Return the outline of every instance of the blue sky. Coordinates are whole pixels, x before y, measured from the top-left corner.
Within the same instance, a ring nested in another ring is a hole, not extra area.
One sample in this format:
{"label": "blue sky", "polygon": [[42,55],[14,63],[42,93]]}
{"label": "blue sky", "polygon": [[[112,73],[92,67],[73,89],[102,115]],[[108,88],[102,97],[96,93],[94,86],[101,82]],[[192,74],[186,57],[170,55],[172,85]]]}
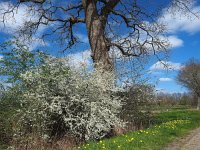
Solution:
{"label": "blue sky", "polygon": [[[158,90],[170,92],[170,93],[177,92],[184,92],[188,90],[177,84],[176,80],[177,72],[178,72],[181,67],[181,65],[184,65],[189,59],[194,58],[200,60],[200,34],[199,30],[193,29],[195,30],[188,31],[190,30],[178,31],[172,34],[176,35],[179,39],[183,40],[182,41],[182,44],[170,50],[170,56],[168,60],[169,61],[175,65],[174,67],[179,66],[180,63],[180,68],[179,67],[173,70],[166,70],[162,69],[154,70],[154,72],[152,74],[158,82],[156,87]],[[199,24],[198,28],[200,28],[200,24],[198,23]],[[156,61],[157,60],[154,60],[154,64]],[[192,20],[190,23],[192,24]]]}
{"label": "blue sky", "polygon": [[[166,24],[166,34],[168,38],[171,45],[169,58],[167,60],[163,60],[163,62],[169,65],[171,69],[166,70],[162,64],[156,59],[151,57],[149,63],[144,67],[152,73],[147,75],[150,76],[150,82],[156,84],[156,89],[161,91],[173,93],[174,92],[183,92],[188,91],[176,83],[176,77],[177,73],[184,65],[190,58],[195,58],[200,60],[200,19],[199,19],[191,14],[187,15],[181,13],[183,12],[176,12],[173,15],[167,11],[163,9],[158,20]],[[80,43],[74,46],[73,49],[69,50],[64,54],[57,51],[57,49],[62,49],[57,42],[53,41],[48,41],[44,42],[39,39],[37,35],[33,36],[34,41],[27,43],[32,49],[38,49],[38,48],[47,50],[53,55],[57,56],[70,55],[73,59],[73,63],[77,64],[83,61],[87,63],[91,63],[90,53],[89,51],[90,47],[88,43],[87,33],[84,24],[76,27],[76,35],[82,43]],[[26,19],[30,19],[31,17],[35,18],[38,16],[32,16],[30,17],[25,7],[23,6],[15,13],[14,18],[8,16],[8,20],[5,22],[6,28],[0,21],[0,42],[2,42],[11,39],[15,35],[15,31],[21,26]],[[200,3],[195,3],[197,4],[191,6],[191,10],[195,11],[200,10]],[[0,8],[7,8],[8,3],[0,0]],[[45,27],[40,27],[38,34],[39,35],[46,30],[49,30]],[[0,20],[2,20],[2,10],[0,9]]]}

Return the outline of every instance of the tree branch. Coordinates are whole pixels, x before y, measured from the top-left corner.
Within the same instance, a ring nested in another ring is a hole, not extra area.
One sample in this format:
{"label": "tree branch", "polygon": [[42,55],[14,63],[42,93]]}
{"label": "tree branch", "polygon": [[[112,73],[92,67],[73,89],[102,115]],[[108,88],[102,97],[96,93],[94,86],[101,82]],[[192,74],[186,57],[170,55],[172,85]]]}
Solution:
{"label": "tree branch", "polygon": [[109,0],[102,9],[101,14],[101,15],[106,16],[111,12],[120,1],[121,0]]}
{"label": "tree branch", "polygon": [[110,46],[113,46],[118,48],[122,54],[123,55],[128,57],[132,56],[133,57],[138,57],[142,55],[143,54],[141,50],[139,54],[130,53],[124,50],[124,49],[121,45],[114,43],[110,43]]}
{"label": "tree branch", "polygon": [[37,3],[41,4],[45,2],[45,0],[20,0],[20,3],[26,2],[30,2]]}

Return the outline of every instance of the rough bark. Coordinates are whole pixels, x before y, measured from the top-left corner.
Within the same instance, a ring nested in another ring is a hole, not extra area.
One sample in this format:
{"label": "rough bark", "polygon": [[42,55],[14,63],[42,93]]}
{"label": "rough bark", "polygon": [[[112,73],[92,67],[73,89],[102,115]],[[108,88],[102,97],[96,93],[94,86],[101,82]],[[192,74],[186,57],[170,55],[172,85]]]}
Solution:
{"label": "rough bark", "polygon": [[94,19],[96,20],[92,20],[89,24],[88,22],[87,27],[89,31],[89,41],[91,46],[92,54],[92,58],[94,62],[96,68],[101,67],[106,70],[111,70],[113,66],[112,62],[109,56],[109,46],[107,46],[106,38],[104,34],[104,31],[103,26],[101,20],[102,19]]}
{"label": "rough bark", "polygon": [[200,110],[200,97],[198,97],[197,108],[197,110]]}
{"label": "rough bark", "polygon": [[94,62],[94,66],[97,68],[101,67],[102,69],[107,70],[112,70],[113,66],[113,64],[109,56],[109,51],[110,47],[108,46],[105,34],[105,29],[107,17],[107,15],[99,15],[97,12],[96,6],[96,2],[92,0],[88,0],[88,1],[83,0],[83,4],[85,11],[85,18],[88,35],[89,41],[91,48],[92,54],[92,58]]}

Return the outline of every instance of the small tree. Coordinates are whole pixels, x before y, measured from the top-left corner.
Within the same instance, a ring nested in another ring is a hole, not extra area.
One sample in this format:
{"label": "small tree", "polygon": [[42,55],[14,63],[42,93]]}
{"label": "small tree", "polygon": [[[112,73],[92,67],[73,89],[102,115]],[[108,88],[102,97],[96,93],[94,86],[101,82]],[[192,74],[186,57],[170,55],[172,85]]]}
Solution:
{"label": "small tree", "polygon": [[141,84],[134,84],[126,88],[124,92],[120,92],[119,95],[123,98],[123,102],[122,111],[120,115],[122,119],[128,122],[128,130],[131,130],[140,129],[149,125],[150,117],[150,107],[149,107],[155,98],[154,91],[154,87],[145,83]]}
{"label": "small tree", "polygon": [[8,85],[12,84],[12,86],[16,85],[16,84],[20,83],[21,79],[20,75],[25,72],[43,63],[43,58],[47,57],[47,56],[44,52],[36,51],[30,51],[28,46],[21,43],[19,40],[15,39],[14,40],[5,42],[0,45],[0,56],[2,56],[2,58],[0,60],[0,76],[2,76],[6,77],[5,83],[9,84]]}
{"label": "small tree", "polygon": [[24,86],[22,81],[21,74],[42,64],[44,56],[46,58],[46,54],[39,52],[29,51],[29,48],[25,45],[21,43],[16,39],[14,40],[5,42],[0,45],[0,56],[3,56],[0,60],[0,79],[1,77],[0,84],[0,130],[0,140],[1,144],[5,144],[5,149],[12,140],[13,134],[13,127],[16,121],[15,114],[16,116],[17,110],[21,108],[20,103],[23,93],[27,90]]}
{"label": "small tree", "polygon": [[177,78],[178,82],[190,90],[198,97],[197,108],[199,111],[200,107],[200,62],[197,60],[191,59],[191,60],[187,62],[185,66],[179,71]]}

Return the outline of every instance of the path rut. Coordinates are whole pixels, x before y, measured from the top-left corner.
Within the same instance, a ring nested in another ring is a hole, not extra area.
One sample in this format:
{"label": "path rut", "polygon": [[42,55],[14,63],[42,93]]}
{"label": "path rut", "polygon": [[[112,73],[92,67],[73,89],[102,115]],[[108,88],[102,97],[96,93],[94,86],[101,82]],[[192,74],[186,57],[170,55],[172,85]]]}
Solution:
{"label": "path rut", "polygon": [[164,150],[200,150],[200,128],[198,128],[192,131],[187,135],[181,138],[176,139],[176,140],[168,145]]}

